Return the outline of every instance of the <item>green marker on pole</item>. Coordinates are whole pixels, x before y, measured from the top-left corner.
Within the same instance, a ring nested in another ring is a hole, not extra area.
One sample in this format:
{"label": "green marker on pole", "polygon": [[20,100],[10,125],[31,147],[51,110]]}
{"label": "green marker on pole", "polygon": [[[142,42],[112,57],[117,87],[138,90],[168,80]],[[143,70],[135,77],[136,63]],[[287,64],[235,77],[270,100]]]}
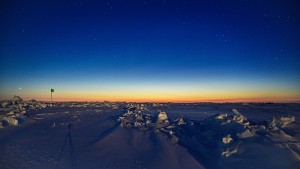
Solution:
{"label": "green marker on pole", "polygon": [[52,101],[52,94],[54,91],[54,89],[51,89],[51,103]]}

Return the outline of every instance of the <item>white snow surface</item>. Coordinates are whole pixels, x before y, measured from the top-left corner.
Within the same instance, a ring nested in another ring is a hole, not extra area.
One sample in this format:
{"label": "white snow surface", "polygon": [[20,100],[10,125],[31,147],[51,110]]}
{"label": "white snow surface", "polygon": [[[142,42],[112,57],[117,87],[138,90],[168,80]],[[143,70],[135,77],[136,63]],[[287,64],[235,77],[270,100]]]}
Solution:
{"label": "white snow surface", "polygon": [[[7,125],[0,129],[0,167],[5,169],[36,168],[78,168],[82,169],[105,168],[147,168],[151,169],[166,168],[206,168],[211,169],[258,168],[286,168],[295,169],[300,166],[300,126],[297,120],[300,105],[252,105],[248,107],[241,104],[172,104],[168,104],[136,103],[95,102],[91,103],[41,103],[34,101],[27,103],[15,96],[15,103],[4,102],[0,112],[1,120],[5,117],[12,117],[21,121],[17,126]],[[37,105],[38,109],[29,109],[22,107],[28,116],[14,116],[20,112],[15,110],[15,104]],[[282,112],[288,106],[292,107],[288,114],[278,113],[263,113],[264,110]],[[158,127],[157,120],[164,123]],[[13,108],[15,113],[7,115]],[[158,109],[165,113],[157,114]],[[252,110],[263,111],[259,114]]]}

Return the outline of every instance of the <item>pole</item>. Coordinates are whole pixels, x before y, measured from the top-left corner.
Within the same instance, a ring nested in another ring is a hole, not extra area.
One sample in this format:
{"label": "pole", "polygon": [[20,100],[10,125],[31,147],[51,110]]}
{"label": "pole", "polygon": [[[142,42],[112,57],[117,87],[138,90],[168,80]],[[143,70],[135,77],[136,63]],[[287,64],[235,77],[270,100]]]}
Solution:
{"label": "pole", "polygon": [[53,102],[52,98],[52,94],[54,91],[55,90],[51,88],[50,93],[51,91],[51,104]]}

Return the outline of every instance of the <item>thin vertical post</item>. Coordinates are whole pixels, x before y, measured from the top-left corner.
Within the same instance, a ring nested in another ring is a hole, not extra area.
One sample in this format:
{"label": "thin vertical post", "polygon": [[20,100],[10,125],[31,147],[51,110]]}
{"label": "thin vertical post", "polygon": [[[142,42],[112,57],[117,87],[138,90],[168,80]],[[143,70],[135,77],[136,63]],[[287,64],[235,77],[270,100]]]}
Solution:
{"label": "thin vertical post", "polygon": [[50,90],[51,94],[51,104],[53,102],[52,95],[52,94],[54,91],[54,89],[52,89]]}

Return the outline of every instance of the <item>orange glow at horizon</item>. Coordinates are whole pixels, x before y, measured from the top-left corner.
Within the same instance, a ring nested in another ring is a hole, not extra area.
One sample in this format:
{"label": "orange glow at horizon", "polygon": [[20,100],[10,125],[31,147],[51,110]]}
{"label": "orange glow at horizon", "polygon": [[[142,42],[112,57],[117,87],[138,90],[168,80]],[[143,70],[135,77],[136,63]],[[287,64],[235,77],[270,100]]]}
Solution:
{"label": "orange glow at horizon", "polygon": [[[171,90],[167,91],[154,91],[136,90],[138,91],[131,90],[123,91],[119,90],[111,91],[78,91],[74,92],[68,91],[61,91],[57,90],[53,94],[53,100],[56,101],[113,101],[136,102],[300,102],[300,97],[299,92],[295,91],[288,91],[280,92],[271,90],[267,91],[259,91],[229,90],[200,90],[180,91],[175,92]],[[38,91],[33,92],[15,93],[26,100],[34,99],[42,101],[50,101],[50,91],[49,93]],[[5,99],[9,99],[13,97],[13,95],[7,94],[1,96],[1,100]]]}

